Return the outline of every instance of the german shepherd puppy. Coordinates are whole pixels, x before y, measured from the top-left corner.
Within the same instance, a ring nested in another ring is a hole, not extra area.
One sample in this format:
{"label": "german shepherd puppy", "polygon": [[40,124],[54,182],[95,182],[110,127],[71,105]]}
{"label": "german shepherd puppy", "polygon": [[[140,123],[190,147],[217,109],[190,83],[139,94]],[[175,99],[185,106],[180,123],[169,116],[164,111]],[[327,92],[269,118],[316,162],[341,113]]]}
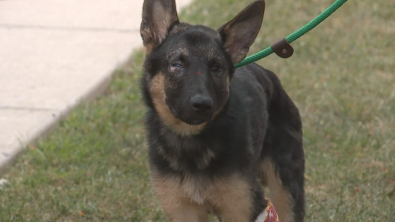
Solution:
{"label": "german shepherd puppy", "polygon": [[140,32],[147,51],[142,82],[142,90],[145,102],[148,107],[146,115],[146,125],[148,133],[149,154],[153,188],[162,206],[171,220],[179,222],[205,222],[209,220],[208,214],[213,213],[223,222],[255,222],[267,205],[261,184],[269,187],[272,200],[281,222],[300,222],[304,220],[304,152],[302,146],[302,130],[301,119],[297,108],[283,89],[279,80],[274,73],[254,63],[234,70],[234,65],[244,59],[261,26],[265,5],[263,0],[253,2],[233,19],[216,30],[204,26],[181,23],[177,16],[175,0],[145,0]]}

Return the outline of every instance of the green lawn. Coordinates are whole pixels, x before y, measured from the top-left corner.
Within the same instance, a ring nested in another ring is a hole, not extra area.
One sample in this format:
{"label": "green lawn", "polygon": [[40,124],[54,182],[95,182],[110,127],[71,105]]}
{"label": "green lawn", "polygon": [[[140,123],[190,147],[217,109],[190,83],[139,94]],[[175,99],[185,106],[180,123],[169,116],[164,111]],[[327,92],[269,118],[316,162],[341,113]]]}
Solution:
{"label": "green lawn", "polygon": [[[258,63],[277,73],[287,91],[299,108],[303,119],[306,166],[307,221],[372,221],[389,222],[395,220],[395,31],[395,1],[360,0],[347,2],[342,8],[314,30],[292,44],[295,50],[294,56],[285,60],[272,55]],[[8,180],[10,184],[0,187],[0,221],[167,221],[151,191],[149,177],[146,145],[144,141],[143,113],[144,109],[139,91],[139,81],[143,56],[143,51],[135,51],[128,64],[118,69],[107,92],[101,97],[74,110],[46,139],[26,147],[27,151],[1,178]],[[335,0],[277,1],[267,0],[265,19],[259,36],[251,50],[256,52],[292,32],[309,21]],[[180,14],[180,20],[194,24],[202,24],[217,28],[231,18],[251,1],[243,0],[197,0]]]}

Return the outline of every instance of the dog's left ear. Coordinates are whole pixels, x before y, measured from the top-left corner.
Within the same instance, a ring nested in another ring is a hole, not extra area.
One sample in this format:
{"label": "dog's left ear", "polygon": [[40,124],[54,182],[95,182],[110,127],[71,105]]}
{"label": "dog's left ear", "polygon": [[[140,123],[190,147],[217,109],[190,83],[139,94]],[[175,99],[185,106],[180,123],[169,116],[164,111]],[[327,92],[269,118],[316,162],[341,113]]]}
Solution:
{"label": "dog's left ear", "polygon": [[235,64],[243,60],[246,56],[250,47],[254,41],[260,29],[262,22],[265,8],[265,4],[264,0],[260,0],[252,3],[248,6],[229,22],[225,24],[220,28],[218,30],[224,43],[224,47],[226,51],[230,56],[234,64]]}
{"label": "dog's left ear", "polygon": [[144,45],[147,49],[151,50],[155,48],[161,44],[166,38],[171,27],[179,22],[177,13],[175,0],[145,0],[143,6],[142,22],[140,28],[140,33],[142,37]]}

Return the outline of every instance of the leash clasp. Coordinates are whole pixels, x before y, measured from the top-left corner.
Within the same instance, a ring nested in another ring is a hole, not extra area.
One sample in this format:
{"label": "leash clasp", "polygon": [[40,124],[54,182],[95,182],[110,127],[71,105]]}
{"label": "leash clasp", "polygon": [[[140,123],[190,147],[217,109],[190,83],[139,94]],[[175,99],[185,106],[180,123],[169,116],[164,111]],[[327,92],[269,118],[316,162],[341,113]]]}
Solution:
{"label": "leash clasp", "polygon": [[271,47],[274,53],[275,52],[279,57],[284,58],[288,58],[292,56],[294,51],[293,47],[287,42],[286,38],[284,38],[272,44]]}

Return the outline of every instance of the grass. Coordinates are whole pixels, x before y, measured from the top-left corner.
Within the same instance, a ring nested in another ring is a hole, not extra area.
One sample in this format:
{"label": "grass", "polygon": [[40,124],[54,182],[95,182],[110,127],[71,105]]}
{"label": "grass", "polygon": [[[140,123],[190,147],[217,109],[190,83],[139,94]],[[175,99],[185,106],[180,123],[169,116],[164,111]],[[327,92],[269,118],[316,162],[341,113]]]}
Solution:
{"label": "grass", "polygon": [[[287,91],[299,107],[304,122],[304,139],[306,158],[307,221],[393,221],[395,217],[395,58],[395,22],[393,18],[395,11],[395,1],[348,1],[342,8],[321,25],[294,43],[295,54],[289,59],[284,60],[272,55],[258,63],[277,73]],[[144,107],[141,102],[138,86],[143,58],[142,51],[136,51],[128,64],[115,71],[114,78],[106,93],[94,101],[80,106],[67,117],[52,134],[42,141],[27,147],[27,152],[1,177],[10,183],[0,188],[0,221],[167,221],[151,191],[149,179],[147,153],[142,122]],[[309,21],[331,4],[332,0],[314,0],[285,2],[267,0],[266,13],[262,29],[251,51],[256,52],[292,32]],[[181,20],[195,24],[202,24],[217,28],[252,1],[243,0],[198,0],[180,14]]]}

